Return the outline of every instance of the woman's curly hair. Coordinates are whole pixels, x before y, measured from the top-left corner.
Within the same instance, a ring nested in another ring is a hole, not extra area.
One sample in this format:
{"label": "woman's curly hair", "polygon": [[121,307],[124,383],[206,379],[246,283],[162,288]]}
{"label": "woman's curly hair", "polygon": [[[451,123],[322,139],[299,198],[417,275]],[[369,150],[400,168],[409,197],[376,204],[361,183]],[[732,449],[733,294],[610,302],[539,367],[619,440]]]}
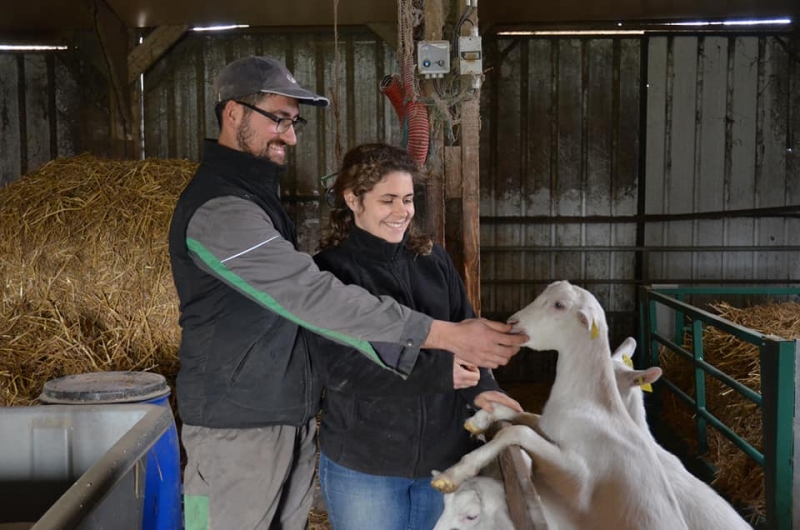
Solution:
{"label": "woman's curly hair", "polygon": [[[361,202],[365,193],[369,192],[390,173],[397,171],[409,173],[416,186],[425,177],[417,162],[405,150],[382,143],[370,143],[357,146],[346,153],[332,189],[333,195],[330,216],[330,232],[320,240],[320,249],[339,246],[348,236],[354,220],[353,214],[344,201],[345,190],[351,190]],[[421,233],[412,219],[408,229],[408,236],[406,246],[410,251],[422,255],[430,254],[434,243],[430,237]]]}

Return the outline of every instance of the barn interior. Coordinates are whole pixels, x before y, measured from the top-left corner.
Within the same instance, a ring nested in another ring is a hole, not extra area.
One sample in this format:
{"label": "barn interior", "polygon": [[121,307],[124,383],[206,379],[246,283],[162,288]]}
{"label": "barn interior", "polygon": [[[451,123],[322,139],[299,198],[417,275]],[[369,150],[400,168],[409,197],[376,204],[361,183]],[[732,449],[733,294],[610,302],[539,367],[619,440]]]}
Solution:
{"label": "barn interior", "polygon": [[[643,366],[660,360],[670,378],[691,397],[698,392],[691,361],[683,368],[657,350],[670,341],[690,353],[699,340],[687,332],[688,310],[657,308],[649,290],[688,289],[673,295],[701,310],[712,310],[758,333],[799,339],[800,253],[800,4],[791,0],[654,0],[526,2],[511,0],[300,0],[290,3],[123,0],[33,0],[0,5],[0,277],[6,279],[0,323],[0,405],[34,405],[45,380],[90,370],[147,370],[165,374],[172,384],[177,367],[177,306],[169,272],[164,231],[178,193],[200,160],[203,139],[216,137],[214,76],[227,62],[250,54],[283,60],[301,83],[332,99],[331,109],[303,111],[309,123],[290,159],[280,195],[298,229],[302,251],[314,253],[329,216],[324,192],[346,149],[371,140],[406,146],[416,139],[401,111],[410,99],[427,108],[422,159],[429,177],[418,196],[418,214],[426,231],[445,247],[459,269],[474,307],[486,318],[503,320],[532,300],[550,282],[565,278],[594,292],[606,310],[612,347],[632,335],[640,341],[634,361]],[[791,511],[793,475],[776,478],[768,465],[744,464],[720,483],[758,528],[789,528],[800,516]],[[555,375],[556,354],[524,350],[495,374],[502,385],[532,411],[541,407]],[[676,446],[706,454],[716,470],[738,450],[723,434],[710,451],[698,433],[696,403]],[[746,405],[753,422],[732,429],[766,455],[794,449],[769,445],[778,435],[764,432],[758,407]],[[751,367],[767,354],[722,340],[718,360]],[[447,71],[422,71],[421,44],[447,46]],[[381,85],[406,74],[414,78],[397,107]],[[780,303],[761,321],[734,320],[734,309]],[[756,393],[771,385],[748,367],[736,377]],[[795,403],[794,378],[789,389],[773,399]],[[712,388],[722,401],[715,418],[727,405],[728,390]]]}

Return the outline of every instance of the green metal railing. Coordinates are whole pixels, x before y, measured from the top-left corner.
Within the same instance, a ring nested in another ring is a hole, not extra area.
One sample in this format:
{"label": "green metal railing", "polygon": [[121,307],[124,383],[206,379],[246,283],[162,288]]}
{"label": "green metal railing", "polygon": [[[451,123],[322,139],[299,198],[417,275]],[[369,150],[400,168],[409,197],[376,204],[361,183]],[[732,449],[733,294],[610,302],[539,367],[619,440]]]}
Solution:
{"label": "green metal railing", "polygon": [[[800,295],[800,288],[758,287],[720,287],[654,288],[645,286],[641,288],[640,305],[640,342],[645,352],[643,362],[652,366],[659,365],[659,348],[663,346],[694,366],[695,400],[669,380],[669,373],[662,377],[662,383],[695,410],[698,452],[701,456],[708,451],[708,425],[716,429],[764,469],[767,528],[774,530],[792,530],[794,422],[795,408],[795,357],[800,351],[799,341],[770,336],[742,326],[686,303],[686,297],[700,295],[721,296],[744,295],[761,296]],[[706,361],[703,350],[703,325],[713,327],[758,347],[760,352],[761,393],[755,392]],[[763,432],[763,453],[745,441],[706,409],[705,374],[708,374],[761,408]],[[659,332],[656,315],[658,306],[672,308],[675,317],[674,336],[670,339]],[[685,332],[692,337],[692,352],[681,346]],[[660,386],[654,394],[656,404],[660,403]]]}

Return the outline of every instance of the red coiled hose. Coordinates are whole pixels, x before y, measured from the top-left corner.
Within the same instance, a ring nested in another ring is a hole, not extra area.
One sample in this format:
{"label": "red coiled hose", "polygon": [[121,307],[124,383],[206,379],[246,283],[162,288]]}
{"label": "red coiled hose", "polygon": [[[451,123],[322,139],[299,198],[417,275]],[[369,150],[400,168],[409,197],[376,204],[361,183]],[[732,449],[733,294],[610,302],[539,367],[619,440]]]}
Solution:
{"label": "red coiled hose", "polygon": [[391,103],[396,113],[401,124],[404,118],[403,99],[404,101],[404,92],[397,74],[385,76],[380,85],[380,90],[384,93]]}
{"label": "red coiled hose", "polygon": [[413,65],[407,65],[403,70],[403,86],[401,86],[400,81],[397,75],[386,76],[381,82],[380,89],[391,102],[401,123],[407,127],[408,135],[406,150],[420,165],[424,166],[428,153],[430,138],[430,130],[427,107],[418,101],[405,101],[407,94],[413,93]]}

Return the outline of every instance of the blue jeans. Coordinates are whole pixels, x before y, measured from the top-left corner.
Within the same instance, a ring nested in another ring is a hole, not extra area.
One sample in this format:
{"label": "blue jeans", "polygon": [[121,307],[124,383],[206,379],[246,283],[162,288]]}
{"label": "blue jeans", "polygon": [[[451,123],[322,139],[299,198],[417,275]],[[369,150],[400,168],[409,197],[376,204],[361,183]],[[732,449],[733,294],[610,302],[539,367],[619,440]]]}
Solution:
{"label": "blue jeans", "polygon": [[374,530],[378,527],[382,530],[432,530],[443,510],[443,495],[430,486],[431,478],[410,479],[398,477],[365,474],[337,464],[321,453],[319,464],[319,475],[322,493],[328,509],[328,518],[334,530]]}

